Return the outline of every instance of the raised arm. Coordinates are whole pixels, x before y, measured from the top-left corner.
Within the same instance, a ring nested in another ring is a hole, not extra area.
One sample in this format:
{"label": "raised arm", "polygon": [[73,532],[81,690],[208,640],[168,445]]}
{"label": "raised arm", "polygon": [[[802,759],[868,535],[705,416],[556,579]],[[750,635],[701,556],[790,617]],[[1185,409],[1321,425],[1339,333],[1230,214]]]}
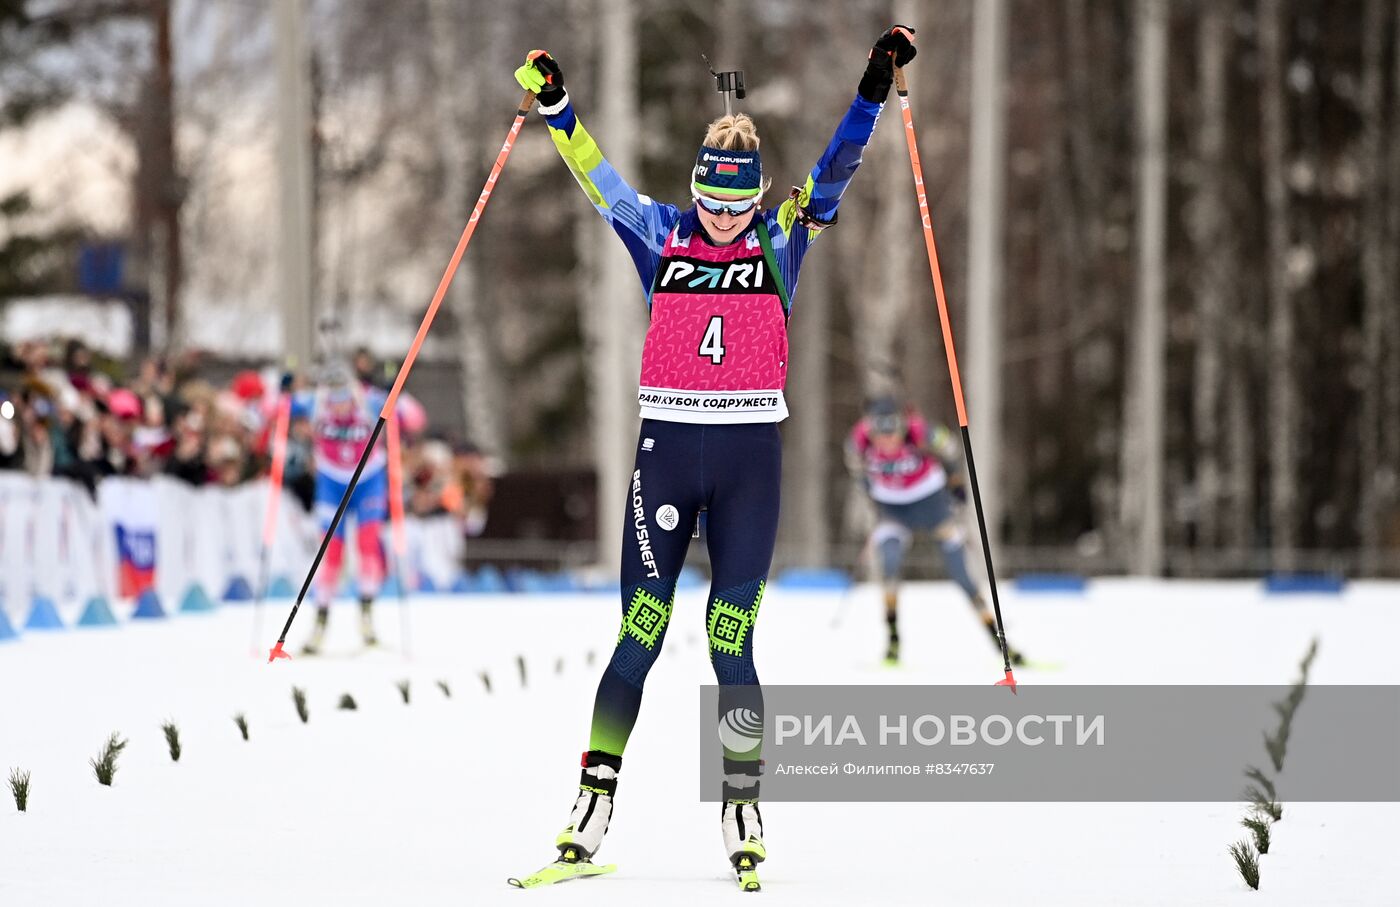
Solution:
{"label": "raised arm", "polygon": [[645,292],[649,293],[666,237],[678,219],[679,211],[675,206],[660,203],[637,191],[608,163],[597,144],[578,119],[563,84],[562,72],[556,60],[545,51],[532,51],[525,64],[516,71],[516,79],[525,89],[537,92],[540,111],[545,117],[554,144],[578,183],[598,212],[622,240],[633,260]]}
{"label": "raised arm", "polygon": [[892,83],[894,66],[907,64],[917,54],[912,42],[913,29],[895,25],[879,38],[872,49],[856,95],[819,160],[795,196],[788,199],[771,215],[774,246],[789,294],[795,293],[798,273],[807,249],[822,229],[835,223],[840,201],[863,157],[863,153],[872,135]]}

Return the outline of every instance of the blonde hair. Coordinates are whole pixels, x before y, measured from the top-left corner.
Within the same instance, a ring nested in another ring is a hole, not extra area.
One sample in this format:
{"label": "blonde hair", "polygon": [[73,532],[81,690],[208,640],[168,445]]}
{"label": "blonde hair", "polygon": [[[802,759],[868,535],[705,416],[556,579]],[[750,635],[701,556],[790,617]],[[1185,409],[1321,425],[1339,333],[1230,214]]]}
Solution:
{"label": "blonde hair", "polygon": [[[709,147],[728,151],[759,150],[760,140],[755,122],[745,113],[724,115],[713,121],[708,125],[702,144]],[[760,195],[765,194],[771,186],[771,179],[765,176],[761,182]]]}
{"label": "blonde hair", "polygon": [[735,115],[724,115],[709,124],[703,141],[704,145],[722,150],[758,150],[760,142],[756,126],[749,116],[743,113]]}

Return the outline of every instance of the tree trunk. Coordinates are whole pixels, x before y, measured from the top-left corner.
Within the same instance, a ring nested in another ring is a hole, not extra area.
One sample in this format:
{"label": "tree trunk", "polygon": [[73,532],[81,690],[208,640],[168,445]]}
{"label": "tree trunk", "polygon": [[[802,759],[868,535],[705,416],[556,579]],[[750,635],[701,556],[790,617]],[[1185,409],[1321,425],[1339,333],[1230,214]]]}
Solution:
{"label": "tree trunk", "polygon": [[151,68],[142,86],[140,102],[134,112],[132,137],[138,154],[133,190],[133,259],[131,269],[138,294],[134,310],[136,351],[144,355],[154,347],[169,350],[181,341],[180,288],[182,279],[181,238],[179,220],[183,191],[177,170],[174,131],[173,56],[170,0],[148,0],[143,11],[139,6],[132,12],[144,12],[151,31]]}
{"label": "tree trunk", "polygon": [[1364,556],[1369,564],[1380,548],[1385,491],[1380,481],[1382,434],[1386,431],[1383,401],[1385,389],[1381,374],[1385,342],[1386,309],[1395,305],[1395,292],[1387,259],[1386,210],[1388,204],[1384,176],[1384,57],[1386,34],[1387,0],[1366,0],[1362,28],[1363,54],[1361,88],[1362,145],[1359,156],[1362,170],[1363,202],[1361,257],[1364,289],[1363,346],[1364,366],[1358,434],[1359,489],[1358,528]]}
{"label": "tree trunk", "polygon": [[1244,554],[1256,544],[1256,445],[1249,386],[1249,354],[1242,353],[1228,371],[1225,402],[1226,458],[1229,464],[1227,494],[1231,506],[1226,511],[1226,523],[1223,529],[1225,545],[1230,549]]}
{"label": "tree trunk", "polygon": [[[818,566],[830,563],[833,516],[830,503],[831,448],[839,442],[831,423],[830,377],[833,266],[831,238],[821,240],[805,261],[789,324],[791,347],[788,394],[792,417],[785,426],[784,472],[780,534],[781,545],[795,564]],[[810,147],[831,133],[834,112],[806,103],[797,119],[802,147]],[[810,18],[803,26],[808,45],[828,33],[836,18],[830,7],[807,12]],[[775,206],[782,198],[776,191],[768,206]],[[803,170],[794,168],[791,178],[799,181]],[[808,57],[800,65],[814,68],[814,62]],[[812,162],[801,158],[798,167],[810,167]]]}
{"label": "tree trunk", "polygon": [[302,0],[275,0],[276,34],[279,199],[280,207],[278,254],[283,335],[283,350],[289,366],[302,370],[312,364],[315,332],[311,285],[312,247],[310,112],[309,66],[305,42],[305,7]]}
{"label": "tree trunk", "polygon": [[1162,515],[1165,389],[1166,124],[1167,120],[1167,13],[1163,0],[1138,0],[1136,5],[1137,57],[1136,81],[1138,182],[1137,221],[1138,264],[1137,303],[1133,327],[1131,362],[1124,407],[1125,436],[1119,480],[1123,490],[1124,524],[1133,532],[1132,572],[1147,577],[1163,573],[1163,519]]}
{"label": "tree trunk", "polygon": [[[441,214],[443,237],[453,237],[465,227],[480,190],[468,182],[480,170],[481,144],[476,138],[494,127],[474,115],[469,93],[460,90],[461,83],[474,84],[484,79],[489,58],[482,41],[465,53],[458,43],[469,19],[452,0],[429,0],[428,13],[430,48],[436,90],[435,140],[444,171]],[[502,424],[504,384],[481,294],[478,270],[471,256],[462,259],[446,297],[457,327],[457,346],[462,384],[461,397],[467,434],[481,449],[504,465],[508,455],[508,442]]]}
{"label": "tree trunk", "polygon": [[[615,572],[623,522],[617,518],[624,499],[632,463],[637,406],[636,387],[646,317],[635,270],[627,251],[607,226],[593,216],[588,227],[596,264],[591,290],[583,301],[586,334],[590,338],[595,456],[599,489],[598,534],[602,567]],[[629,0],[600,0],[596,21],[599,72],[598,127],[590,130],[616,170],[625,178],[634,182],[640,178],[638,147],[640,101],[637,88],[637,14]]]}
{"label": "tree trunk", "polygon": [[[1383,420],[1382,451],[1383,472],[1381,479],[1388,492],[1391,506],[1385,517],[1389,525],[1384,530],[1387,545],[1400,545],[1400,537],[1397,533],[1395,503],[1400,497],[1400,416],[1400,340],[1400,305],[1395,305],[1393,293],[1390,304],[1383,311],[1383,330],[1388,350],[1377,379],[1382,383],[1383,412],[1390,414],[1390,418]],[[1387,246],[1387,272],[1391,288],[1400,287],[1400,255],[1395,254],[1400,245],[1400,115],[1392,115],[1387,164],[1388,187],[1389,239]],[[1400,99],[1400,11],[1396,12],[1393,23],[1393,54],[1392,99]]]}
{"label": "tree trunk", "polygon": [[1223,345],[1225,341],[1224,309],[1233,272],[1233,248],[1226,226],[1226,147],[1228,104],[1228,66],[1232,4],[1221,0],[1203,5],[1198,25],[1199,121],[1196,141],[1200,175],[1196,187],[1194,203],[1196,211],[1194,238],[1198,266],[1193,274],[1196,293],[1196,325],[1193,398],[1192,402],[1195,440],[1195,478],[1197,507],[1195,547],[1207,551],[1219,545],[1221,496],[1220,432]]}
{"label": "tree trunk", "polygon": [[[864,397],[898,394],[904,390],[897,363],[896,341],[909,308],[910,296],[915,292],[912,274],[916,244],[910,241],[912,180],[902,125],[895,120],[895,128],[877,129],[866,154],[865,173],[877,183],[877,212],[872,224],[873,248],[865,247],[874,254],[863,255],[862,282],[867,292],[848,294],[856,335],[861,389]],[[891,118],[899,114],[886,110]],[[890,105],[895,103],[892,89]]]}
{"label": "tree trunk", "polygon": [[829,410],[829,382],[832,262],[819,252],[804,263],[800,295],[794,304],[790,323],[792,359],[788,386],[793,415],[786,436],[782,526],[795,563],[814,567],[829,563],[832,522],[827,483],[831,472],[830,448],[839,442],[839,436],[833,434]]}
{"label": "tree trunk", "polygon": [[968,202],[969,236],[967,330],[968,343],[967,398],[969,425],[976,424],[976,449],[981,466],[979,482],[988,539],[995,554],[1001,543],[1002,434],[1003,312],[1001,278],[1005,268],[1003,220],[1005,205],[1006,131],[1005,120],[1006,0],[979,0],[973,14],[971,141],[969,152],[970,188]]}
{"label": "tree trunk", "polygon": [[177,163],[175,141],[175,113],[171,0],[153,0],[153,11],[156,21],[156,70],[154,76],[154,147],[157,170],[157,221],[159,228],[154,236],[159,249],[164,316],[165,348],[169,350],[179,349],[183,339],[183,319],[181,307],[181,291],[183,270],[180,219],[183,191]]}
{"label": "tree trunk", "polygon": [[[1095,10],[1084,0],[1067,0],[1063,16],[1067,66],[1070,162],[1076,188],[1075,200],[1080,228],[1071,254],[1085,297],[1075,303],[1087,312],[1092,327],[1075,346],[1073,371],[1079,383],[1081,404],[1094,409],[1083,422],[1088,436],[1118,438],[1127,431],[1114,407],[1098,405],[1109,398],[1117,365],[1114,356],[1118,346],[1114,328],[1121,303],[1115,292],[1106,260],[1110,257],[1107,246],[1111,158],[1100,153],[1095,116],[1116,102],[1111,91],[1091,71],[1091,63],[1102,55],[1102,44],[1094,41]],[[1093,505],[1093,527],[1112,541],[1110,553],[1127,561],[1130,554],[1119,546],[1122,496],[1120,465],[1107,450],[1094,458]]]}
{"label": "tree trunk", "polygon": [[1270,543],[1275,570],[1292,570],[1297,546],[1297,492],[1298,410],[1294,355],[1294,319],[1288,262],[1291,234],[1291,214],[1286,172],[1289,143],[1286,116],[1285,0],[1259,0],[1259,32],[1261,75],[1261,151],[1267,226],[1267,281],[1269,305],[1268,354],[1269,388],[1268,422],[1270,479],[1269,498]]}

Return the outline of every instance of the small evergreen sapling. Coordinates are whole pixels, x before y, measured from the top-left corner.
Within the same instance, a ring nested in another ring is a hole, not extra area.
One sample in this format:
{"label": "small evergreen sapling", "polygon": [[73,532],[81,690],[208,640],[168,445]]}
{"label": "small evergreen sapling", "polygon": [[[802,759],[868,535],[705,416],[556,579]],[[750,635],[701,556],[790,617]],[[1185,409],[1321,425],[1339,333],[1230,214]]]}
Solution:
{"label": "small evergreen sapling", "polygon": [[1271,823],[1255,815],[1241,820],[1241,825],[1250,830],[1253,836],[1255,846],[1259,854],[1263,855],[1269,852]]}
{"label": "small evergreen sapling", "polygon": [[1245,798],[1250,802],[1251,809],[1261,816],[1267,816],[1271,821],[1276,822],[1280,820],[1282,815],[1282,804],[1256,787],[1252,785],[1247,787],[1244,793]]}
{"label": "small evergreen sapling", "polygon": [[1234,860],[1238,871],[1245,882],[1250,888],[1257,890],[1259,886],[1259,868],[1258,859],[1252,844],[1247,840],[1242,840],[1231,845],[1229,851]]}
{"label": "small evergreen sapling", "polygon": [[30,772],[21,770],[13,767],[9,776],[9,783],[18,811],[23,812],[27,811],[27,804],[30,787]]}
{"label": "small evergreen sapling", "polygon": [[237,713],[233,719],[241,734],[243,740],[248,742],[249,738],[248,724],[245,713]]}
{"label": "small evergreen sapling", "polygon": [[492,691],[492,686],[489,673],[485,671],[480,671],[479,677],[483,684],[486,693],[490,694]]}
{"label": "small evergreen sapling", "polygon": [[406,679],[397,682],[396,686],[402,698],[404,704],[409,704],[410,700],[410,681]]}
{"label": "small evergreen sapling", "polygon": [[302,688],[294,686],[292,689],[292,696],[297,713],[302,723],[305,724],[309,721],[309,714],[307,706],[305,690]]}
{"label": "small evergreen sapling", "polygon": [[182,751],[178,728],[173,721],[166,721],[161,726],[172,761],[178,762]]}
{"label": "small evergreen sapling", "polygon": [[443,694],[445,698],[451,698],[451,690],[446,680],[440,679],[435,682],[436,684]]}
{"label": "small evergreen sapling", "polygon": [[1303,659],[1300,665],[1302,673],[1302,682],[1306,683],[1310,670],[1312,664],[1318,651],[1319,641],[1315,636],[1311,641],[1310,646]]}
{"label": "small evergreen sapling", "polygon": [[111,786],[116,769],[117,758],[129,743],[114,731],[109,737],[96,758],[90,759],[90,764],[99,783],[105,786]]}
{"label": "small evergreen sapling", "polygon": [[[1273,782],[1260,770],[1254,766],[1249,766],[1246,770],[1244,774],[1258,785],[1268,796],[1269,800],[1276,799],[1276,791]],[[1246,795],[1245,799],[1253,801],[1254,797],[1250,795],[1250,791],[1254,788],[1246,789]]]}
{"label": "small evergreen sapling", "polygon": [[354,699],[349,693],[344,693],[340,699],[337,707],[342,710],[357,710],[357,705]]}
{"label": "small evergreen sapling", "polygon": [[1287,740],[1289,729],[1288,722],[1284,722],[1273,736],[1264,733],[1264,745],[1270,757],[1271,762],[1276,772],[1281,772],[1286,754]]}

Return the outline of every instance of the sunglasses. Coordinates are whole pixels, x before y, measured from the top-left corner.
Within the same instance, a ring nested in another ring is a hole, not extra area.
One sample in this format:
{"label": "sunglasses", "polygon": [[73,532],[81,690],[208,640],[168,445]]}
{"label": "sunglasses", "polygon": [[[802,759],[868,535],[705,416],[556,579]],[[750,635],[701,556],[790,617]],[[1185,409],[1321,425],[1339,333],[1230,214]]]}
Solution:
{"label": "sunglasses", "polygon": [[747,213],[755,207],[759,200],[757,196],[742,201],[728,202],[723,202],[708,198],[697,193],[693,193],[693,197],[696,203],[710,214],[717,216],[727,214],[733,216],[737,216]]}

